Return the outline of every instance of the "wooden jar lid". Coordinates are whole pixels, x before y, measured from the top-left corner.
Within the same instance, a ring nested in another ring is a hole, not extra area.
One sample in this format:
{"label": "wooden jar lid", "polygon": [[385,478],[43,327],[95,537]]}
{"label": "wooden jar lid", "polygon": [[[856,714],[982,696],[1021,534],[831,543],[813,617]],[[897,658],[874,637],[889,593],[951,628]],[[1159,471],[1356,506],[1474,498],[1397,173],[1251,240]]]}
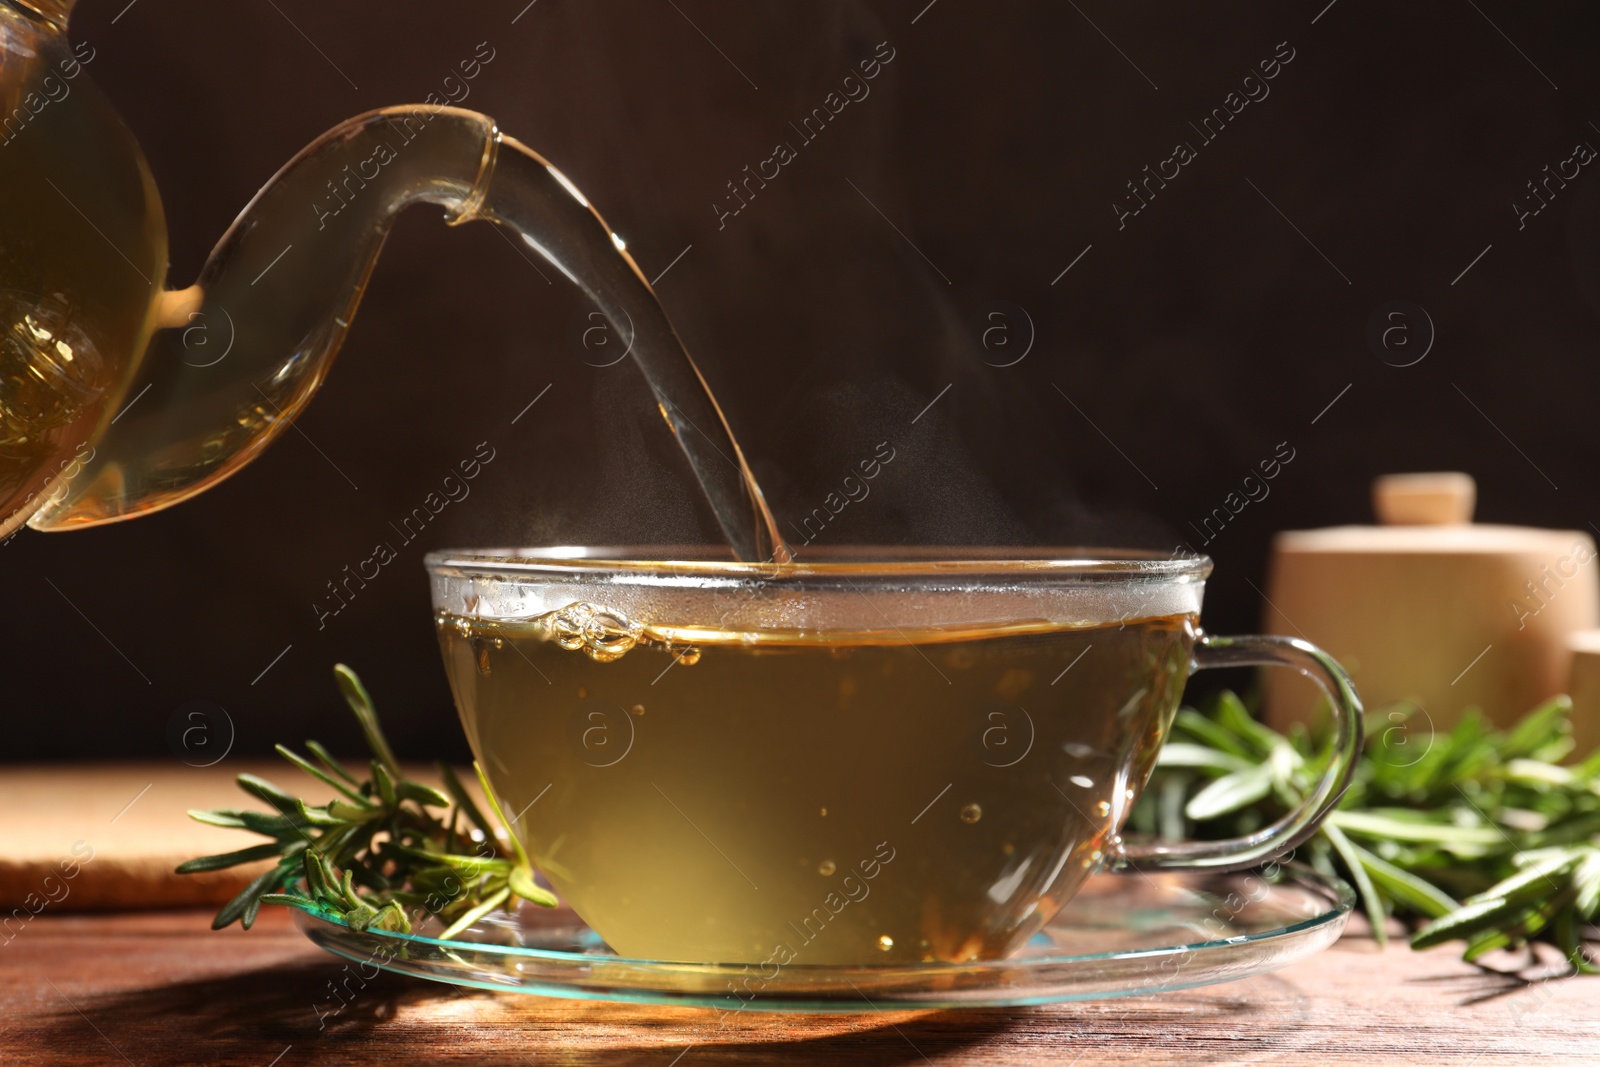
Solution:
{"label": "wooden jar lid", "polygon": [[1379,522],[1384,525],[1433,526],[1466,524],[1472,521],[1476,498],[1476,486],[1472,476],[1459,472],[1431,472],[1383,475],[1373,483],[1373,507]]}

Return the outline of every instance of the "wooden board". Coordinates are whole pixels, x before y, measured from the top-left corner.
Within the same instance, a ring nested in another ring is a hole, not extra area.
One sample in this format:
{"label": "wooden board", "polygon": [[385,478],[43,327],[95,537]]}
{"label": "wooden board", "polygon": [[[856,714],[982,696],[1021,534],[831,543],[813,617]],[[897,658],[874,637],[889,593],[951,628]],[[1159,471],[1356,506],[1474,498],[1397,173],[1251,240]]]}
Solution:
{"label": "wooden board", "polygon": [[1348,936],[1331,950],[1270,975],[1174,994],[1017,1010],[932,1012],[840,1017],[745,1014],[719,1030],[717,1012],[554,1000],[470,991],[385,974],[365,981],[350,966],[310,946],[281,909],[266,909],[255,930],[212,933],[206,911],[109,915],[43,913],[0,949],[0,1060],[9,1065],[191,1064],[302,1067],[309,1065],[488,1064],[568,1065],[873,1064],[1091,1065],[1096,1064],[1470,1065],[1600,1063],[1600,979],[1579,978],[1529,984],[1464,965],[1449,947],[1420,953]]}
{"label": "wooden board", "polygon": [[175,761],[148,764],[130,764],[0,767],[0,914],[47,903],[52,911],[222,903],[244,886],[262,865],[189,876],[173,874],[176,864],[193,857],[245,847],[259,838],[198,823],[185,816],[188,808],[263,807],[236,787],[235,776],[248,770],[295,789],[302,775],[285,764],[230,761],[208,768],[191,768]]}
{"label": "wooden board", "polygon": [[[204,825],[186,817],[188,809],[247,808],[266,810],[266,805],[240,790],[234,780],[239,773],[254,773],[316,804],[328,799],[334,792],[281,760],[258,762],[228,760],[210,768],[193,768],[177,763],[34,766],[0,766],[0,916],[47,905],[53,911],[222,904],[267,866],[266,862],[198,875],[175,875],[174,868],[186,859],[240,849],[266,840],[255,835]],[[407,775],[437,785],[432,768],[406,767]]]}

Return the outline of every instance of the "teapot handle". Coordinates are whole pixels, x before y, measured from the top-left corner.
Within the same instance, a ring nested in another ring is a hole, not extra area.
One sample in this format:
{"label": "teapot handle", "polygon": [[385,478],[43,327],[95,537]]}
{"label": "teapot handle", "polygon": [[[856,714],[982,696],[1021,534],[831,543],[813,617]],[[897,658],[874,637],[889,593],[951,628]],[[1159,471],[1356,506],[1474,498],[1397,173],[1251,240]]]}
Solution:
{"label": "teapot handle", "polygon": [[1331,656],[1309,643],[1295,638],[1256,636],[1227,637],[1202,635],[1195,650],[1195,669],[1247,666],[1287,666],[1319,683],[1331,702],[1334,730],[1328,766],[1316,786],[1293,811],[1254,833],[1222,840],[1162,842],[1118,846],[1112,866],[1145,870],[1183,868],[1226,870],[1253,867],[1285,854],[1308,838],[1344,794],[1363,744],[1363,714],[1360,700],[1346,672]]}

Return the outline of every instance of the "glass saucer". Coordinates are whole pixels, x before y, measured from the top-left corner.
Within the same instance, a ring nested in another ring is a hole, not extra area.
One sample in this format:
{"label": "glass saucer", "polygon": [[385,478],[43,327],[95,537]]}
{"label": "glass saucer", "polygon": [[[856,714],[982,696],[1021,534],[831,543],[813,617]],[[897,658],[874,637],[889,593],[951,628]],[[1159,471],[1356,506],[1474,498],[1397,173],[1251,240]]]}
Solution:
{"label": "glass saucer", "polygon": [[732,1010],[844,1013],[889,1010],[1022,1006],[1153,993],[1240,979],[1284,966],[1329,946],[1344,929],[1355,898],[1350,886],[1298,864],[1286,864],[1266,871],[1106,873],[1091,878],[1073,901],[1014,955],[1003,960],[882,966],[734,965],[650,961],[617,957],[571,910],[525,907],[516,915],[483,921],[456,941],[439,941],[423,926],[414,934],[351,930],[331,912],[297,912],[300,927],[315,944],[360,965],[462,986],[563,998],[711,1007]]}

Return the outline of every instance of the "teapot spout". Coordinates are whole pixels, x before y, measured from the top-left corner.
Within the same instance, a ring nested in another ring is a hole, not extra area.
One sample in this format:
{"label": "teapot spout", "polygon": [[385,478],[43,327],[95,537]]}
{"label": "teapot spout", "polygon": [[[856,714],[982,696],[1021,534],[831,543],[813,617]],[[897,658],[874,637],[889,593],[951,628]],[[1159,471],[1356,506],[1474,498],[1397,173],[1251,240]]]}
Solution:
{"label": "teapot spout", "polygon": [[788,558],[783,543],[720,409],[624,245],[571,182],[536,153],[498,132],[488,116],[445,106],[385,108],[343,123],[299,154],[252,201],[213,252],[195,286],[164,294],[156,309],[157,329],[120,413],[105,415],[93,456],[28,522],[34,529],[59,530],[110,522],[172,506],[223,480],[253,459],[290,424],[321,383],[347,331],[389,228],[398,211],[418,201],[442,204],[452,225],[481,217],[511,230],[587,293],[623,338],[657,398],[662,415],[689,460],[736,555],[753,560]]}
{"label": "teapot spout", "polygon": [[420,200],[442,204],[454,219],[472,217],[493,159],[497,137],[492,119],[472,111],[420,105],[371,112],[339,125],[298,154],[257,194],[214,249],[194,286],[161,294],[153,314],[156,327],[120,412],[107,412],[95,439],[93,457],[28,520],[33,529],[57,530],[102,524],[169,507],[215,485],[249,462],[286,428],[319,386],[348,329],[393,219],[405,207]]}

